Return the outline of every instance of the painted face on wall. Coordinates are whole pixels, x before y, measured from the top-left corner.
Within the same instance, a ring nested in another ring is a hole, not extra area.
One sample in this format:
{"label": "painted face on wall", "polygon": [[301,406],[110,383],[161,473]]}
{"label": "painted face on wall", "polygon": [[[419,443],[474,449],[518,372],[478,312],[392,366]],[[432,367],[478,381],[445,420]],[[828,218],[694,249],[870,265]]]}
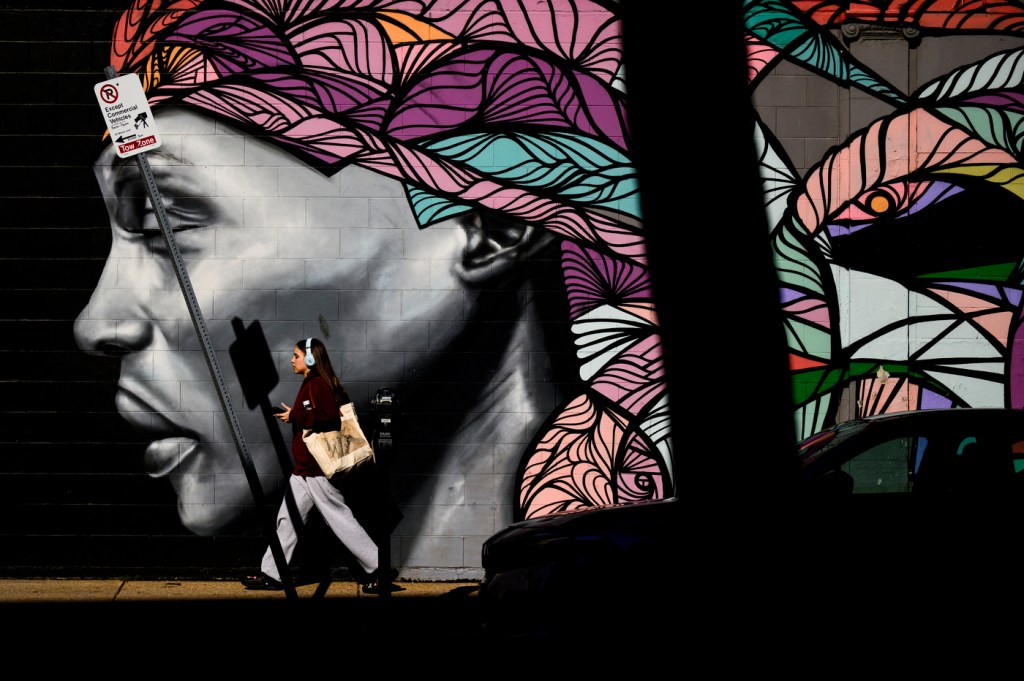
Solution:
{"label": "painted face on wall", "polygon": [[[404,559],[427,566],[478,565],[480,541],[514,519],[665,496],[671,488],[671,434],[666,383],[627,114],[620,23],[614,7],[589,0],[530,6],[469,0],[453,13],[432,4],[323,3],[226,0],[174,3],[133,2],[114,26],[109,63],[119,74],[138,73],[165,142],[153,163],[167,186],[181,249],[219,352],[230,348],[234,322],[259,321],[274,352],[290,353],[296,338],[323,338],[355,402],[367,400],[379,386],[402,388],[402,406],[426,405],[408,431],[422,435],[399,494],[405,516],[397,530]],[[98,167],[116,233],[109,265],[76,330],[83,348],[123,355],[121,410],[158,440],[149,453],[152,471],[188,470],[191,476],[175,478],[188,528],[213,533],[232,519],[218,510],[249,501],[179,292],[153,219],[137,227],[146,211],[143,193],[110,152]],[[166,133],[166,110],[181,106],[235,127],[210,145],[211,120],[192,116],[185,136]],[[251,448],[261,473],[275,470],[270,444],[257,440]],[[185,161],[198,189],[170,174]],[[240,418],[248,439],[259,430],[258,415]],[[270,403],[291,398],[282,385]]]}
{"label": "painted face on wall", "polygon": [[[238,134],[202,115],[184,110],[165,110],[158,114],[163,146],[149,157],[177,242],[206,321],[249,448],[267,492],[281,480],[281,466],[261,414],[244,410],[239,381],[226,352],[235,337],[231,320],[260,321],[283,381],[269,396],[270,403],[291,402],[298,384],[289,364],[297,338],[313,335],[326,339],[344,381],[373,379],[383,385],[398,383],[415,368],[415,354],[389,351],[426,349],[427,327],[433,325],[435,341],[459,333],[462,319],[473,317],[475,296],[457,274],[467,233],[456,219],[421,230],[415,224],[400,183],[353,165],[329,178],[256,137]],[[145,451],[145,469],[153,477],[166,477],[178,494],[178,511],[185,527],[202,535],[225,530],[252,508],[252,496],[155,216],[146,198],[135,159],[119,159],[109,147],[94,165],[112,225],[112,247],[96,289],[75,323],[76,342],[86,351],[120,356],[121,368],[115,405],[124,418],[153,439]]]}

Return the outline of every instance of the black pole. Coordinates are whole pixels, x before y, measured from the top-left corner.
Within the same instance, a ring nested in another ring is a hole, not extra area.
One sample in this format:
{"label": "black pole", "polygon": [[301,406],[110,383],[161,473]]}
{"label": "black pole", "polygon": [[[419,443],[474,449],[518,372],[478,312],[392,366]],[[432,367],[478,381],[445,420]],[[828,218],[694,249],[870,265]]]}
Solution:
{"label": "black pole", "polygon": [[373,443],[375,462],[378,472],[377,478],[379,487],[375,496],[380,506],[378,529],[375,539],[378,547],[378,597],[390,599],[392,582],[391,577],[391,558],[390,537],[392,528],[390,474],[390,463],[394,453],[394,416],[397,409],[397,400],[393,392],[387,388],[380,388],[371,402],[375,417]]}

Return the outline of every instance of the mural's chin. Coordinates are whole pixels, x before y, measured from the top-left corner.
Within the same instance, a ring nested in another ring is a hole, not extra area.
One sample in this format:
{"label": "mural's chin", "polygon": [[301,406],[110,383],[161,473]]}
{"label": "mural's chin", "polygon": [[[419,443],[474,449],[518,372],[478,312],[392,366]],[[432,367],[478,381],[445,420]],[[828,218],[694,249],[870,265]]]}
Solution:
{"label": "mural's chin", "polygon": [[228,531],[242,523],[254,508],[251,494],[247,488],[232,496],[239,497],[234,503],[230,500],[219,500],[215,503],[211,501],[214,483],[213,479],[201,480],[194,476],[180,476],[177,507],[180,521],[187,530],[197,535],[212,536]]}
{"label": "mural's chin", "polygon": [[175,472],[165,475],[178,497],[177,508],[180,521],[187,530],[197,535],[215,535],[232,529],[243,523],[255,508],[254,497],[246,476],[239,465],[228,471],[218,471],[216,464],[218,460],[208,445],[186,438],[169,438],[152,443],[147,450],[147,466],[152,458],[154,465],[161,462],[167,465],[176,450],[181,450],[180,465]]}
{"label": "mural's chin", "polygon": [[181,520],[181,525],[191,533],[205,537],[212,537],[221,533],[238,522],[241,518],[242,512],[240,508],[237,514],[226,515],[224,510],[212,504],[189,504],[178,498],[178,516]]}

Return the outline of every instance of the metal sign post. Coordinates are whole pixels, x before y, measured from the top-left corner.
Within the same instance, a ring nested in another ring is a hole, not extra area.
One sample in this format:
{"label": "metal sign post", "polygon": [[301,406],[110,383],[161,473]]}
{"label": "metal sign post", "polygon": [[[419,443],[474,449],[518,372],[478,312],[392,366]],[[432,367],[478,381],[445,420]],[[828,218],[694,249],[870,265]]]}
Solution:
{"label": "metal sign post", "polygon": [[[163,202],[145,152],[160,146],[160,137],[137,75],[132,73],[119,79],[113,65],[105,68],[105,74],[109,80],[96,86],[96,95],[107,122],[112,141],[119,156],[123,158],[135,156],[159,225],[169,251],[173,265],[210,372],[218,391],[219,398],[255,502],[263,518],[265,499],[255,467],[246,445],[212,346],[205,322],[167,216]],[[294,600],[297,596],[273,520],[268,518],[264,522],[264,533],[276,562],[287,597]]]}

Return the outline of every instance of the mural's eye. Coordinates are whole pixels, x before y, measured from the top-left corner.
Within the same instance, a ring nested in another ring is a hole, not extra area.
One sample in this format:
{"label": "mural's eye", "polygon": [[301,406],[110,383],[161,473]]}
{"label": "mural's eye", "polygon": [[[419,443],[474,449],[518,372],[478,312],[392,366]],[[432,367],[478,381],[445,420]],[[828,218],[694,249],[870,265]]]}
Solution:
{"label": "mural's eye", "polygon": [[867,197],[864,206],[865,210],[877,216],[885,215],[893,211],[898,205],[893,196],[884,191],[872,192]]}
{"label": "mural's eye", "polygon": [[839,216],[831,222],[830,231],[833,235],[845,231],[852,232],[880,218],[895,218],[910,211],[918,202],[934,200],[934,193],[928,193],[928,188],[940,183],[923,183],[895,182],[879,187],[874,187],[851,200]]}
{"label": "mural's eye", "polygon": [[[150,200],[146,198],[122,199],[118,209],[119,225],[124,231],[149,237],[162,237],[157,213]],[[204,226],[210,222],[207,216],[208,212],[203,201],[192,197],[162,196],[165,215],[172,230],[179,232]]]}
{"label": "mural's eye", "polygon": [[[176,232],[199,228],[210,223],[208,218],[209,208],[205,201],[189,196],[164,195],[162,199],[166,218],[172,230]],[[145,231],[155,230],[159,232],[159,223],[156,212],[151,203],[147,200],[145,219],[143,223]]]}
{"label": "mural's eye", "polygon": [[980,182],[958,185],[936,180],[896,183],[872,188],[853,200],[829,223],[819,243],[829,261],[851,269],[879,274],[896,280],[917,277],[947,277],[981,279],[1004,278],[1024,255],[1024,231],[1017,226],[1024,220],[1024,202],[1012,192],[992,183]]}
{"label": "mural's eye", "polygon": [[[124,233],[138,235],[148,239],[163,241],[157,214],[139,172],[126,171],[119,175],[114,189],[116,226]],[[161,201],[171,229],[177,232],[206,226],[212,223],[211,215],[215,209],[214,203],[207,197],[199,195],[194,186],[180,175],[170,172],[165,168],[160,168],[156,173],[161,192]]]}

